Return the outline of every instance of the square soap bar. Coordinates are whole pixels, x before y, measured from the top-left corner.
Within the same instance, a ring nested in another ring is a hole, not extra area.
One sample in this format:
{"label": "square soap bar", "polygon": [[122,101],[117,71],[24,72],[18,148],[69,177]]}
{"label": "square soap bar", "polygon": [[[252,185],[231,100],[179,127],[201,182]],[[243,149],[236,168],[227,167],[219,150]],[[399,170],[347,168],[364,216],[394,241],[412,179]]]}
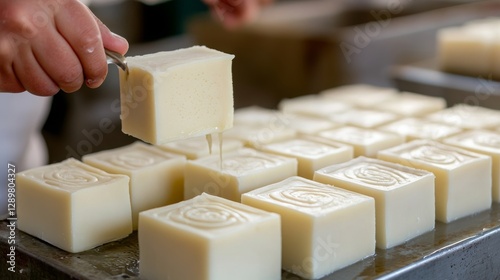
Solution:
{"label": "square soap bar", "polygon": [[297,175],[297,161],[295,158],[285,157],[262,152],[249,148],[245,148],[234,152],[224,155],[221,163],[219,156],[211,156],[188,161],[185,171],[184,199],[188,199],[204,193],[220,196],[237,202],[241,202],[241,194],[263,186],[280,181],[291,176]]}
{"label": "square soap bar", "polygon": [[224,137],[228,139],[235,139],[243,142],[245,146],[253,148],[257,148],[263,145],[275,142],[293,138],[297,135],[296,131],[288,126],[281,124],[262,125],[254,124],[239,124],[235,124],[235,125],[224,133]]}
{"label": "square soap bar", "polygon": [[401,244],[434,228],[435,220],[434,174],[427,171],[412,168],[390,162],[362,157],[359,157],[348,162],[323,168],[315,172],[314,180],[323,183],[328,184],[375,198],[376,212],[376,244],[378,248],[387,249]]}
{"label": "square soap bar", "polygon": [[335,114],[340,112],[344,112],[352,109],[352,105],[338,101],[330,99],[324,98],[323,99],[321,95],[314,94],[310,95],[307,95],[286,99],[281,100],[278,105],[278,108],[283,112],[287,114],[295,114],[312,117],[321,118],[328,118]]}
{"label": "square soap bar", "polygon": [[139,56],[127,57],[129,73],[120,70],[120,91],[122,131],[146,142],[154,144],[161,144],[170,141],[220,132],[232,127],[233,121],[233,95],[231,65],[234,56],[201,46],[194,46],[189,48],[155,53]]}
{"label": "square soap bar", "polygon": [[492,200],[496,202],[500,202],[500,131],[497,133],[491,131],[481,130],[473,130],[471,131],[465,132],[443,139],[443,143],[466,149],[477,153],[484,154],[492,158]]}
{"label": "square soap bar", "polygon": [[379,104],[374,106],[374,110],[375,109],[387,112],[391,112],[398,115],[408,117],[416,117],[423,116],[427,114],[435,112],[446,108],[446,100],[441,97],[430,96],[419,94],[407,92],[402,92],[386,102]]}
{"label": "square soap bar", "polygon": [[373,198],[299,177],[294,176],[280,182],[260,188],[242,195],[242,203],[268,211],[277,213],[281,216],[282,238],[282,268],[307,279],[317,279],[360,260],[375,253],[375,207]]}
{"label": "square soap bar", "polygon": [[298,162],[298,176],[300,176],[308,179],[312,179],[315,171],[326,166],[347,161],[353,158],[353,150],[352,146],[329,140],[321,137],[306,136],[296,138],[262,146],[261,150],[265,152],[296,158]]}
{"label": "square soap bar", "polygon": [[437,140],[456,134],[463,130],[459,128],[454,126],[440,123],[432,122],[428,120],[419,118],[405,118],[400,120],[387,124],[377,128],[379,130],[398,134],[404,136],[407,143],[408,142],[414,140],[422,139]]}
{"label": "square soap bar", "polygon": [[382,87],[365,84],[351,84],[348,85],[336,87],[322,91],[318,94],[323,97],[341,102],[347,103],[352,105],[356,107],[365,108],[373,108],[374,105],[387,101],[394,97],[398,92],[396,89],[387,87]]}
{"label": "square soap bar", "polygon": [[463,149],[429,140],[415,140],[405,144],[384,150],[378,153],[378,158],[384,160],[398,163],[418,169],[423,169],[434,173],[436,177],[435,182],[436,216],[436,220],[447,223],[458,219],[490,208],[492,200],[492,167],[491,158],[487,156],[467,151]]}
{"label": "square soap bar", "polygon": [[110,174],[71,158],[61,162],[24,171],[17,174],[17,204],[18,226],[20,230],[43,240],[59,248],[72,253],[78,253],[127,236],[132,232],[132,221],[129,190],[129,180],[127,176]]}
{"label": "square soap bar", "polygon": [[330,121],[341,124],[350,125],[363,128],[374,128],[382,125],[399,119],[401,117],[396,114],[390,112],[386,112],[374,110],[364,109],[353,109],[351,110],[331,115],[329,118]]}
{"label": "square soap bar", "polygon": [[130,179],[130,198],[132,210],[133,229],[137,229],[138,213],[142,211],[174,203],[183,200],[183,195],[184,169],[186,162],[186,158],[181,155],[166,152],[156,147],[140,142],[135,143],[122,147],[86,155],[82,157],[83,162],[110,173],[127,175]]}
{"label": "square soap bar", "polygon": [[246,279],[251,280],[260,279],[281,280],[281,238],[280,219],[279,215],[267,212],[218,197],[203,194],[192,199],[174,204],[146,211],[140,213],[138,237],[139,243],[139,267],[141,278],[153,280],[158,279],[183,280],[192,279],[223,280]]}
{"label": "square soap bar", "polygon": [[354,147],[354,157],[363,156],[372,157],[376,157],[378,151],[404,143],[404,137],[400,135],[392,133],[370,129],[359,128],[351,126],[345,126],[339,128],[320,132],[319,136],[335,141],[337,141]]}
{"label": "square soap bar", "polygon": [[500,111],[490,109],[483,107],[464,104],[457,104],[452,107],[444,109],[428,115],[425,118],[431,121],[442,123],[458,127],[464,129],[483,129],[499,127],[500,125]]}
{"label": "square soap bar", "polygon": [[235,151],[243,147],[243,142],[239,140],[234,139],[230,139],[226,137],[222,134],[218,134],[217,141],[214,141],[214,137],[210,136],[203,136],[195,137],[187,139],[179,140],[160,145],[158,145],[159,148],[166,151],[184,155],[191,160],[196,159],[215,154],[225,153]]}

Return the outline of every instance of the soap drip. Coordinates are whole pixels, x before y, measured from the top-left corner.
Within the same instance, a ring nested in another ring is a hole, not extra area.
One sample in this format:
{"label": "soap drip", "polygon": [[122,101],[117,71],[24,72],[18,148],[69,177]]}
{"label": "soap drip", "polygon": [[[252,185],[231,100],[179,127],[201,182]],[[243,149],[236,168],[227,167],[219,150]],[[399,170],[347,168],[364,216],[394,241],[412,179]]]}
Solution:
{"label": "soap drip", "polygon": [[223,133],[221,132],[218,133],[219,149],[219,156],[220,166],[220,170],[222,170],[222,165],[223,167],[222,163],[223,159],[222,157],[223,143]]}
{"label": "soap drip", "polygon": [[207,142],[209,150],[209,154],[212,155],[212,136],[211,134],[207,134],[206,137]]}

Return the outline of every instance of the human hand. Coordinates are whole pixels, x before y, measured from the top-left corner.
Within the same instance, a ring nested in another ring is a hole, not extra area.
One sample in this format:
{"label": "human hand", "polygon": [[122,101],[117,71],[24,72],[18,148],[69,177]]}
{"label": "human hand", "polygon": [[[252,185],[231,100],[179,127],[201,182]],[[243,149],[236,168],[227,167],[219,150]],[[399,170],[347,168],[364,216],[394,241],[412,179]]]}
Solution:
{"label": "human hand", "polygon": [[7,92],[20,92],[26,90],[36,95],[49,96],[56,94],[60,89],[66,92],[73,92],[79,89],[84,82],[89,88],[95,88],[101,85],[107,74],[108,68],[104,48],[125,54],[128,49],[128,43],[125,39],[114,34],[84,5],[77,0],[24,0],[20,1],[8,0],[0,0],[0,91]]}
{"label": "human hand", "polygon": [[259,11],[265,6],[271,3],[273,0],[203,0],[211,9],[212,13],[228,28],[232,29],[240,26],[253,20],[257,16]]}

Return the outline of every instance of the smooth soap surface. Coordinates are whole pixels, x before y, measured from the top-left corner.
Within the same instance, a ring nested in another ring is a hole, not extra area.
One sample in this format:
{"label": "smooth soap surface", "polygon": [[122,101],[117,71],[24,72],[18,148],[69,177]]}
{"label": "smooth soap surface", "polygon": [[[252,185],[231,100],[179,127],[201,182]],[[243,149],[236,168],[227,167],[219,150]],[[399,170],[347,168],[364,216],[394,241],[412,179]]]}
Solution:
{"label": "smooth soap surface", "polygon": [[434,122],[421,118],[405,118],[400,120],[387,124],[377,128],[377,129],[398,134],[404,136],[407,142],[414,140],[423,139],[436,140],[453,135],[462,131],[460,128],[453,126],[445,124]]}
{"label": "smooth soap surface", "polygon": [[129,191],[129,180],[128,176],[110,174],[71,158],[62,162],[27,170],[17,174],[17,204],[18,226],[20,230],[39,238],[59,248],[72,253],[82,252],[106,243],[126,237],[132,232],[132,220]]}
{"label": "smooth soap surface", "polygon": [[282,265],[284,269],[307,279],[318,279],[334,271],[358,261],[375,253],[375,208],[373,198],[299,177],[293,176],[277,183],[260,188],[242,195],[242,203],[268,211],[277,213],[281,216],[282,232]]}
{"label": "smooth soap surface", "polygon": [[170,141],[224,131],[233,126],[233,96],[231,63],[234,56],[201,46],[193,47],[138,56],[127,57],[129,71],[128,76],[124,71],[120,71],[120,92],[122,131],[146,142],[154,144],[162,144]]}
{"label": "smooth soap surface", "polygon": [[435,218],[434,175],[430,172],[416,169],[385,161],[363,157],[359,157],[344,163],[328,166],[315,172],[314,180],[323,183],[332,185],[369,196],[374,198],[376,207],[377,247],[383,249],[387,249],[401,244],[434,228]]}
{"label": "smooth soap surface", "polygon": [[171,205],[142,212],[139,219],[139,245],[140,261],[139,266],[141,278],[154,280],[159,279],[183,280],[190,279],[206,279],[221,280],[246,279],[250,280],[259,279],[281,279],[281,240],[280,219],[278,215],[207,194],[203,194],[194,198]]}

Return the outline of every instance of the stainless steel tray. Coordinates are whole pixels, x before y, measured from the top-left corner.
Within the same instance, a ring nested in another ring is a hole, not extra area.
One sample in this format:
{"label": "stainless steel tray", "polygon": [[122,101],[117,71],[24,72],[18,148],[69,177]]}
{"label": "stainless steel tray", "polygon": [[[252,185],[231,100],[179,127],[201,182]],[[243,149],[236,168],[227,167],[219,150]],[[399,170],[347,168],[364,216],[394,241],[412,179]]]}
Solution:
{"label": "stainless steel tray", "polygon": [[[404,244],[388,250],[377,250],[376,255],[365,259],[325,277],[323,279],[450,279],[500,279],[500,204],[494,202],[490,210],[446,224],[437,222],[434,230],[411,240]],[[25,233],[16,230],[16,273],[8,272],[6,262],[2,260],[2,267],[0,271],[0,279],[140,279],[138,268],[138,259],[139,253],[136,232],[124,239],[106,244],[91,250],[76,254],[67,253]],[[10,232],[7,226],[7,221],[0,221],[0,250],[3,260],[8,252],[10,246],[7,242]],[[296,280],[302,278],[284,271],[282,275],[282,280]]]}

